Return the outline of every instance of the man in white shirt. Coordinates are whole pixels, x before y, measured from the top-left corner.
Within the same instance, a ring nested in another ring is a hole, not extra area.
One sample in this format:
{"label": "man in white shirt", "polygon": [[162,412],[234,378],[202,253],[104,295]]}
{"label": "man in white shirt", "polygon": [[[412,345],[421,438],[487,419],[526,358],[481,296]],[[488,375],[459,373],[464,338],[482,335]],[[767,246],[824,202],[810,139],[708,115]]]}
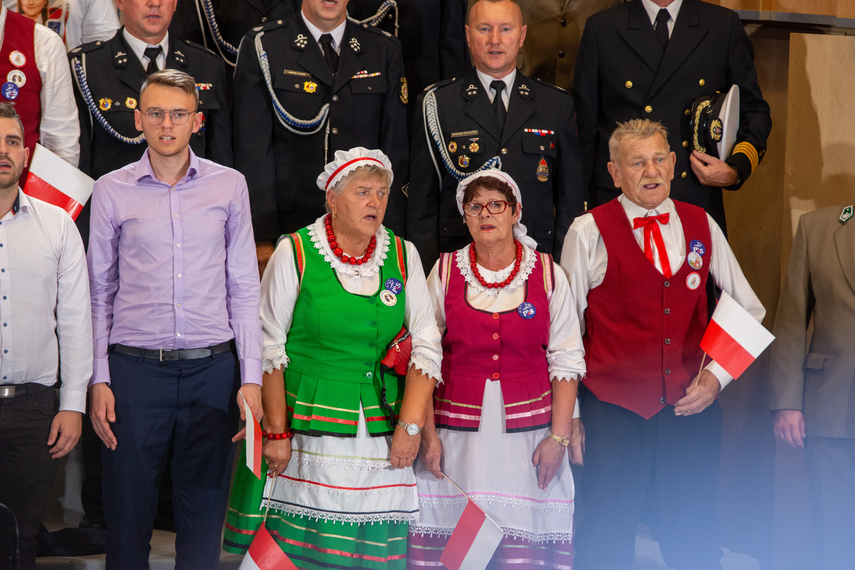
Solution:
{"label": "man in white shirt", "polygon": [[721,554],[716,509],[716,485],[720,443],[721,411],[715,398],[732,378],[713,360],[701,370],[705,359],[699,343],[709,321],[706,285],[710,278],[759,321],[766,313],[743,274],[719,226],[701,208],[669,199],[676,157],[668,146],[666,129],[658,122],[637,119],[620,124],[611,137],[609,170],[622,195],[576,219],[567,234],[560,263],[568,273],[580,321],[584,323],[587,372],[582,412],[586,428],[584,484],[579,489],[587,510],[576,537],[576,570],[630,569],[634,560],[635,536],[643,506],[653,506],[651,526],[669,568],[698,570],[718,568]]}
{"label": "man in white shirt", "polygon": [[[71,452],[80,435],[88,382],[92,372],[92,338],[88,280],[82,242],[70,216],[59,208],[28,196],[19,190],[18,181],[28,159],[21,122],[12,105],[3,102],[0,106],[0,351],[0,502],[9,507],[17,519],[20,555],[19,568],[27,569],[35,567],[35,539],[45,507],[45,498],[56,474],[58,459]],[[15,567],[9,547],[15,539],[7,535],[9,527],[3,526],[0,535],[0,567]],[[58,399],[55,387],[58,375],[62,380]]]}

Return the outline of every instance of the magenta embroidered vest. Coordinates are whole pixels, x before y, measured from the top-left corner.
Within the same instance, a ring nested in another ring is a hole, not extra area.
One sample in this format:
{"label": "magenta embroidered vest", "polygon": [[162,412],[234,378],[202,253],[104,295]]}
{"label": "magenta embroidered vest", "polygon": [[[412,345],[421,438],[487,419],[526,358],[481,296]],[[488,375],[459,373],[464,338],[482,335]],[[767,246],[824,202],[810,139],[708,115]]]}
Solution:
{"label": "magenta embroidered vest", "polygon": [[525,302],[512,310],[496,313],[474,309],[466,300],[468,285],[456,264],[455,253],[442,254],[440,265],[445,291],[445,309],[447,328],[442,344],[443,349],[442,372],[444,381],[435,391],[435,422],[437,427],[466,431],[478,431],[486,379],[500,383],[504,402],[506,432],[530,431],[549,425],[551,420],[552,392],[546,357],[549,334],[549,301],[554,285],[553,274],[554,266],[550,255],[536,252],[536,264],[525,284]]}
{"label": "magenta embroidered vest", "polygon": [[656,269],[639,246],[624,210],[617,198],[591,211],[608,252],[608,263],[603,283],[589,292],[585,318],[586,330],[584,338],[587,372],[584,382],[598,399],[623,407],[649,419],[668,404],[672,405],[683,396],[691,380],[698,374],[702,355],[699,344],[708,323],[708,310],[706,288],[712,254],[710,231],[706,212],[696,206],[674,201],[684,231],[687,258],[674,276],[667,278]]}
{"label": "magenta embroidered vest", "polygon": [[[42,83],[35,57],[35,22],[30,19],[8,9],[0,52],[0,75],[2,86],[0,90],[0,101],[13,102],[24,127],[25,146],[29,149],[29,157],[32,159],[35,146],[40,137],[40,122],[42,113],[40,95]],[[22,183],[26,178],[28,169],[25,169],[21,176]]]}

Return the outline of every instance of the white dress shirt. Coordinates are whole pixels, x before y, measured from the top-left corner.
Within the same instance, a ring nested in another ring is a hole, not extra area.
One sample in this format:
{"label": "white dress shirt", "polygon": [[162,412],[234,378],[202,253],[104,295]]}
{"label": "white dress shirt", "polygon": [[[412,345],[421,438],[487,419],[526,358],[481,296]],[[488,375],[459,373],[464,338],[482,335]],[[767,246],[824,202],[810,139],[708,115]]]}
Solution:
{"label": "white dress shirt", "polygon": [[[332,41],[331,44],[334,50],[338,53],[340,53],[344,33],[346,24],[346,20],[330,32],[324,32],[310,22],[301,11],[300,14],[314,40],[319,43],[320,37],[325,33],[330,33]],[[320,51],[324,51],[322,47]]]}
{"label": "white dress shirt", "polygon": [[[151,45],[137,38],[128,32],[127,27],[123,31],[123,35],[131,50],[136,56],[141,63],[143,68],[146,69],[150,59],[143,54],[148,47],[156,47],[155,45]],[[160,53],[157,58],[157,66],[159,70],[164,69],[168,52],[169,42],[169,34],[167,33],[158,45],[162,48]]]}
{"label": "white dress shirt", "polygon": [[[669,5],[664,8],[669,12],[670,18],[667,23],[669,34],[669,38],[673,31],[675,23],[679,13],[683,0],[674,0]],[[646,11],[650,19],[651,23],[655,26],[656,17],[662,8],[651,0],[642,0],[642,4]]]}
{"label": "white dress shirt", "polygon": [[61,370],[60,411],[85,412],[86,389],[92,372],[92,333],[88,278],[82,241],[72,219],[64,210],[26,195],[18,191],[19,208],[16,214],[11,210],[0,221],[0,350],[0,384],[37,383],[53,387]]}
{"label": "white dress shirt", "polygon": [[[64,44],[60,36],[42,25],[35,24],[35,59],[42,83],[40,95],[41,108],[40,139],[41,144],[74,166],[78,167],[79,157],[79,128],[77,108],[75,101],[70,70]],[[0,45],[5,37],[5,27],[8,10],[4,7],[0,11]]]}
{"label": "white dress shirt", "polygon": [[[507,110],[511,90],[514,84],[515,78],[517,71],[515,68],[512,72],[500,79],[505,83],[505,88],[502,92],[502,99],[505,109]],[[476,72],[481,83],[488,95],[491,105],[495,96],[495,92],[492,88],[491,83],[496,79],[476,69]]]}
{"label": "white dress shirt", "polygon": [[[562,249],[561,264],[568,275],[574,296],[576,310],[581,326],[584,331],[584,315],[589,291],[603,283],[608,263],[608,255],[599,230],[592,214],[588,213],[577,218],[569,229]],[[765,310],[744,275],[725,237],[716,222],[707,214],[712,243],[709,272],[716,285],[727,293],[759,322],[765,315]],[[672,274],[677,274],[686,257],[685,238],[680,219],[672,200],[668,198],[655,209],[647,210],[621,195],[619,199],[631,226],[633,218],[670,213],[669,224],[659,224]],[[720,365],[712,361],[706,368],[718,378],[722,389],[733,379]],[[644,249],[643,227],[632,230],[640,249]],[[654,248],[654,265],[661,274],[662,268],[658,251]]]}

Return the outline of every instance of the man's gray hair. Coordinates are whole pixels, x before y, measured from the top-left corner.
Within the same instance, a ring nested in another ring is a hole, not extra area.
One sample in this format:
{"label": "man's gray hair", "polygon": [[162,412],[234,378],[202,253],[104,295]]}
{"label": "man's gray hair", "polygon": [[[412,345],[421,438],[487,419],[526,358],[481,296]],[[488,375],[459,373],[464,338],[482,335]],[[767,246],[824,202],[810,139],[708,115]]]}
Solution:
{"label": "man's gray hair", "polygon": [[189,95],[193,96],[195,100],[195,107],[198,108],[199,96],[197,86],[193,77],[182,71],[171,69],[162,69],[148,76],[146,80],[143,84],[140,91],[140,99],[146,89],[150,86],[157,85],[179,89]]}
{"label": "man's gray hair", "polygon": [[665,142],[669,153],[671,148],[668,144],[668,133],[663,124],[657,121],[652,121],[648,119],[633,119],[622,123],[617,123],[617,127],[612,134],[609,140],[609,149],[610,161],[616,164],[620,164],[621,160],[621,146],[625,138],[634,141],[648,138],[657,134],[661,135]]}

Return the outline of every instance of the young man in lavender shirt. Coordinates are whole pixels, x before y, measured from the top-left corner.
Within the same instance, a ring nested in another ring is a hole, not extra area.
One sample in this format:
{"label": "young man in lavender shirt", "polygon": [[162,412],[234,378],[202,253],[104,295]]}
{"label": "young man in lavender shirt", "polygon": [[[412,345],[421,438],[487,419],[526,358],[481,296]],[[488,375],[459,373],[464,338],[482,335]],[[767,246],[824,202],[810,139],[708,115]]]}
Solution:
{"label": "young man in lavender shirt", "polygon": [[201,126],[195,80],[184,72],[164,69],[151,75],[142,88],[135,120],[150,146],[141,160],[100,178],[93,192],[88,256],[94,335],[94,370],[90,387],[92,424],[103,443],[103,498],[108,529],[107,568],[147,568],[159,479],[168,461],[172,467],[176,532],[176,567],[215,569],[219,558],[219,545],[229,486],[239,403],[245,398],[256,418],[261,416],[261,328],[258,316],[259,284],[247,190],[244,177],[235,171],[196,156],[189,147],[190,136]]}

